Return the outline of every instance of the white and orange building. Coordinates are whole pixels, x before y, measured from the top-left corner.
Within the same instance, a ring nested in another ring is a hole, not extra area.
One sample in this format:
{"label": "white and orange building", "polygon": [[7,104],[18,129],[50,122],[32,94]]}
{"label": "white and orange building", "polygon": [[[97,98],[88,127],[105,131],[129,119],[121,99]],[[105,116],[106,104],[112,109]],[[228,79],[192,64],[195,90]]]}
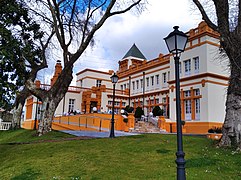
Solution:
{"label": "white and orange building", "polygon": [[[182,120],[186,121],[184,128],[184,132],[191,133],[206,133],[208,129],[214,126],[221,126],[224,120],[225,110],[226,90],[228,85],[229,73],[225,58],[219,54],[220,45],[219,42],[219,34],[208,27],[205,22],[201,22],[198,27],[187,32],[189,39],[185,51],[181,56],[180,61],[181,113]],[[176,112],[175,95],[174,60],[170,54],[165,55],[161,54],[156,58],[148,61],[135,44],[134,44],[126,54],[119,62],[119,68],[116,72],[120,79],[116,85],[116,93],[115,110],[117,113],[123,108],[129,105],[135,109],[139,106],[144,109],[145,115],[149,114],[155,106],[159,106],[164,110],[165,122],[161,126],[170,132],[175,132],[175,116]],[[59,105],[55,114],[58,115],[74,110],[78,110],[83,113],[91,113],[94,106],[101,112],[110,112],[112,108],[112,101],[113,87],[110,78],[114,71],[104,72],[93,69],[85,69],[77,73],[77,85],[74,87],[69,87],[69,90]],[[26,112],[25,119],[35,119],[36,109],[36,98],[30,96],[26,104]],[[55,74],[50,83],[55,83],[58,72],[61,71],[61,63],[57,61]],[[50,85],[40,85],[44,88],[50,87]]]}

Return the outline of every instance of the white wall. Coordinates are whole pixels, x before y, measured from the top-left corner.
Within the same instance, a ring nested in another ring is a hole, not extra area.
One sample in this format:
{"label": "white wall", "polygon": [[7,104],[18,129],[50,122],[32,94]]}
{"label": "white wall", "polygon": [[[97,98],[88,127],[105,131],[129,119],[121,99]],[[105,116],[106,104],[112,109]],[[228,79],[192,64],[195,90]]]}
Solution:
{"label": "white wall", "polygon": [[61,115],[63,112],[63,102],[64,104],[64,112],[67,113],[69,109],[69,99],[75,99],[74,110],[78,110],[77,109],[81,110],[82,95],[79,93],[67,92],[65,96],[66,97],[62,99],[57,108],[55,112],[55,115]]}
{"label": "white wall", "polygon": [[226,93],[227,87],[220,85],[210,83],[206,83],[208,87],[208,101],[207,103],[209,107],[208,110],[208,118],[209,122],[224,122],[225,112]]}

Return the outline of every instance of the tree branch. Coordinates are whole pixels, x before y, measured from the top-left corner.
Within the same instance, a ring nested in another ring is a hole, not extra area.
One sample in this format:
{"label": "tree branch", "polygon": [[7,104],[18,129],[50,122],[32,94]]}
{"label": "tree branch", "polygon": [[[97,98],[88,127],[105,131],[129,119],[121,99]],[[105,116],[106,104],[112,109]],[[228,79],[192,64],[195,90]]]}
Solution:
{"label": "tree branch", "polygon": [[56,35],[61,45],[63,42],[63,41],[59,31],[58,24],[54,11],[53,7],[50,1],[51,0],[47,0],[48,2],[49,8],[52,15],[54,28],[55,30]]}
{"label": "tree branch", "polygon": [[127,8],[123,10],[110,13],[110,17],[111,16],[118,14],[121,14],[126,12],[133,8],[135,6],[139,4],[142,0],[138,0],[138,1],[134,3]]}
{"label": "tree branch", "polygon": [[214,30],[220,32],[217,30],[219,30],[217,25],[214,24],[210,19],[206,13],[206,12],[203,7],[201,3],[200,4],[199,0],[193,0],[193,1],[198,8],[202,15],[202,18],[208,25],[210,27]]}
{"label": "tree branch", "polygon": [[76,0],[74,0],[74,4],[71,12],[71,16],[69,21],[68,26],[70,38],[68,43],[67,44],[68,47],[71,43],[73,39],[71,24],[74,16],[76,5]]}
{"label": "tree branch", "polygon": [[241,25],[241,0],[239,0],[238,7],[239,7],[238,18],[238,22],[237,27],[240,27]]}
{"label": "tree branch", "polygon": [[218,30],[220,31],[218,31],[221,35],[222,37],[225,33],[225,36],[228,35],[230,29],[229,22],[229,4],[228,0],[213,0],[215,7],[217,16]]}
{"label": "tree branch", "polygon": [[81,55],[87,47],[89,43],[93,37],[94,33],[100,28],[109,17],[117,14],[121,14],[126,12],[135,6],[139,4],[142,0],[138,0],[138,1],[132,4],[124,10],[111,13],[111,10],[114,6],[116,2],[116,0],[111,0],[104,14],[97,24],[95,24],[89,33],[87,37],[84,42],[81,43],[77,51],[72,55],[68,65],[70,65],[74,63]]}
{"label": "tree branch", "polygon": [[55,7],[54,14],[57,19],[58,23],[58,27],[60,30],[60,34],[62,41],[61,46],[65,49],[66,44],[65,43],[65,36],[64,29],[60,15],[60,12],[59,7],[56,1],[54,0],[52,0]]}

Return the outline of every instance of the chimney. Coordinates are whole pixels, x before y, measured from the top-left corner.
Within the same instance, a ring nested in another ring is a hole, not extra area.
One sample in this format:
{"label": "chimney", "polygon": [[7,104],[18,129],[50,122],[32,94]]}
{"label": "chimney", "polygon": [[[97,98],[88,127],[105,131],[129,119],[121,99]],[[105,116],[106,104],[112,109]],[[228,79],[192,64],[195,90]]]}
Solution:
{"label": "chimney", "polygon": [[62,68],[61,61],[59,60],[57,60],[57,62],[55,66],[55,72],[53,78],[51,78],[51,86],[57,81],[58,77],[60,74],[62,70]]}

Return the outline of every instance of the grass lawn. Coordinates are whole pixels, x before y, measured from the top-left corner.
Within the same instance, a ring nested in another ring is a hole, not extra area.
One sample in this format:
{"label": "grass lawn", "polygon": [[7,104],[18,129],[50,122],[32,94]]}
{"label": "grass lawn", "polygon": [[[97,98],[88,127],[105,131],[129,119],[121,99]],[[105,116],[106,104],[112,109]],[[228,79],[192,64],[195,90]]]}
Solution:
{"label": "grass lawn", "polygon": [[[26,130],[19,130],[17,131],[10,131],[0,132],[0,179],[26,180],[31,179],[71,179],[75,180],[82,179],[121,179],[126,180],[133,179],[150,179],[171,180],[176,179],[176,166],[175,162],[176,142],[176,135],[171,135],[149,134],[111,139],[107,138],[53,142],[46,142],[26,144],[15,144],[12,142],[25,142],[38,141],[41,139],[58,139],[67,138],[73,136],[57,132],[52,132],[46,136],[40,137],[33,136],[34,131]],[[186,167],[187,179],[207,180],[208,179],[218,180],[223,179],[227,180],[232,179],[241,179],[241,153],[237,153],[229,149],[219,149],[214,146],[214,142],[205,138],[184,136],[184,150],[186,154],[185,158],[187,162]]]}

